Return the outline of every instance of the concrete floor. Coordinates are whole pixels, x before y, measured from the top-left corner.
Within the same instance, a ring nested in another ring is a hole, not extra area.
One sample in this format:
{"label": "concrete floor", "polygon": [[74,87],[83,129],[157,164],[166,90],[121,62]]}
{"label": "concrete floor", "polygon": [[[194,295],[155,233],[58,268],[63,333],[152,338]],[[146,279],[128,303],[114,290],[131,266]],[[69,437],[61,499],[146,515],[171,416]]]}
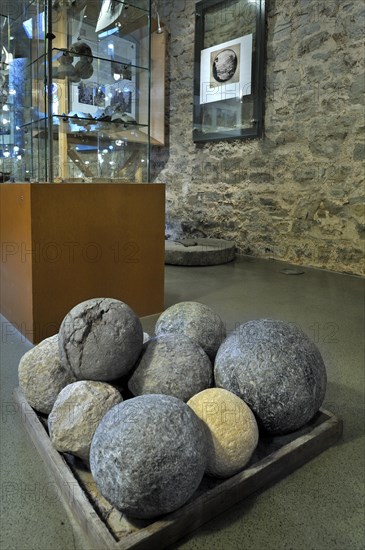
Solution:
{"label": "concrete floor", "polygon": [[[362,278],[309,269],[302,275],[291,276],[280,273],[286,264],[263,260],[241,259],[228,265],[198,268],[166,267],[166,307],[183,300],[200,301],[214,308],[226,322],[228,330],[249,319],[268,317],[295,322],[316,341],[327,365],[328,385],[325,406],[344,420],[344,432],[342,441],[282,481],[252,496],[175,545],[175,549],[224,550],[363,550],[365,546],[364,501],[365,458],[364,433],[364,287]],[[12,390],[17,384],[17,367],[20,357],[32,346],[3,320],[1,344],[1,389],[2,411],[1,434],[1,533],[0,546],[2,550],[85,550],[88,545],[73,520],[65,511],[57,495],[57,490],[23,429],[11,398]],[[144,328],[151,331],[155,318],[145,318]]]}

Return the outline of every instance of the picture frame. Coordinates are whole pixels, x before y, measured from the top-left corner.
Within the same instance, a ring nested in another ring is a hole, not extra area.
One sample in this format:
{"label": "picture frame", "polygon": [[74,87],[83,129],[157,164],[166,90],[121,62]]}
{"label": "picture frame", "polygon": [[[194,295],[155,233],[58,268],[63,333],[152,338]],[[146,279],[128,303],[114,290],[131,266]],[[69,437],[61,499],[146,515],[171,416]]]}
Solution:
{"label": "picture frame", "polygon": [[265,17],[265,0],[203,0],[196,4],[195,53],[193,119],[193,142],[200,142],[226,139],[249,138],[261,137],[263,130],[264,104]]}

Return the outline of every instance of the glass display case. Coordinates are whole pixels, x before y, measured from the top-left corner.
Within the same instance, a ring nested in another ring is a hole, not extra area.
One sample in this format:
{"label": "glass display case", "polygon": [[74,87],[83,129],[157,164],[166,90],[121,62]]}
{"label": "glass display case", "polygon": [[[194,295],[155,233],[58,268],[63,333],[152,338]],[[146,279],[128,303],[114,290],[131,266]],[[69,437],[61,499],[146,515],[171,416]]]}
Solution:
{"label": "glass display case", "polygon": [[14,153],[14,126],[13,121],[14,99],[9,86],[9,67],[12,58],[10,54],[10,17],[0,14],[0,40],[1,48],[0,71],[0,108],[1,112],[0,123],[0,182],[5,182],[10,179],[12,172],[12,156]]}
{"label": "glass display case", "polygon": [[14,21],[2,17],[1,25],[2,62],[1,66],[2,90],[6,87],[6,101],[2,94],[1,167],[3,181],[55,182],[60,181],[85,182],[149,182],[149,156],[151,140],[150,114],[151,110],[151,31],[151,2],[147,0],[133,0],[129,2],[114,0],[34,0],[24,5],[21,15]]}

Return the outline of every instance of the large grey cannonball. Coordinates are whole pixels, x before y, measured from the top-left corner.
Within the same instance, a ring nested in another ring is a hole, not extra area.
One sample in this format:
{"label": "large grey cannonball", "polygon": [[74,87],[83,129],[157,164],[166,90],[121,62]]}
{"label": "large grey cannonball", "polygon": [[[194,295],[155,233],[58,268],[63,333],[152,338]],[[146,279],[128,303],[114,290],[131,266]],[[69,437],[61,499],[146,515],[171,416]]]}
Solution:
{"label": "large grey cannonball", "polygon": [[60,391],[67,385],[76,380],[70,368],[66,365],[61,364],[58,340],[58,335],[54,335],[44,340],[23,355],[20,361],[18,369],[19,385],[29,404],[38,411],[45,414],[49,414]]}
{"label": "large grey cannonball", "polygon": [[91,442],[96,429],[105,414],[115,405],[122,401],[122,397],[118,390],[107,383],[91,381],[77,381],[64,388],[57,397],[48,419],[48,423],[50,438],[53,445],[58,451],[73,454],[88,462]]}
{"label": "large grey cannonball", "polygon": [[279,320],[261,319],[243,324],[228,336],[218,351],[215,362],[214,371],[216,386],[232,391],[246,402],[254,413],[259,423],[269,432],[273,434],[287,433],[298,429],[308,422],[319,409],[324,399],[326,388],[326,369],[319,350],[304,332],[294,325]]}
{"label": "large grey cannonball", "polygon": [[209,307],[198,302],[187,301],[178,303],[170,307],[161,314],[156,323],[155,332],[157,336],[174,333],[182,334],[190,338],[200,345],[211,359],[213,360],[219,347],[223,341],[226,335],[226,329],[220,317]]}
{"label": "large grey cannonball", "polygon": [[173,511],[183,505],[193,494],[199,485],[203,476],[206,464],[206,442],[204,428],[200,420],[187,405],[175,397],[155,394],[136,397],[125,401],[108,412],[99,425],[93,438],[90,453],[90,463],[91,471],[97,486],[103,496],[121,511],[130,516],[138,518],[150,518]]}
{"label": "large grey cannonball", "polygon": [[140,320],[128,305],[118,300],[109,298],[99,298],[85,301],[74,307],[65,317],[60,327],[59,336],[60,355],[62,363],[73,371],[77,379],[86,379],[104,381],[112,380],[127,374],[136,362],[142,349],[143,339],[143,332]]}
{"label": "large grey cannonball", "polygon": [[213,368],[208,356],[200,346],[186,336],[178,334],[172,334],[157,337],[148,341],[144,348],[128,384],[128,388],[134,395],[149,394],[163,394],[175,396],[185,402],[197,393],[213,385]]}

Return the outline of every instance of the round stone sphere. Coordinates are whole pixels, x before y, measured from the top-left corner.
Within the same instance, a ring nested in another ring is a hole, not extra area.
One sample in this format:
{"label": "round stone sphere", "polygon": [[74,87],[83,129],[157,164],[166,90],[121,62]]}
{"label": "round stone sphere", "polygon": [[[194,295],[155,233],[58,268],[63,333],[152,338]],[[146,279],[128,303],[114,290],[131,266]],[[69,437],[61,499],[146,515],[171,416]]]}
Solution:
{"label": "round stone sphere", "polygon": [[184,504],[193,494],[201,482],[206,465],[206,441],[204,427],[191,408],[175,397],[154,394],[136,397],[125,401],[108,412],[99,425],[92,440],[90,455],[90,463],[91,471],[97,486],[103,496],[123,513],[136,518],[150,518],[171,512]]}
{"label": "round stone sphere", "polygon": [[212,388],[203,391],[192,397],[187,403],[206,426],[208,448],[206,473],[212,476],[225,478],[233,475],[243,468],[248,462],[257,446],[259,434],[257,423],[254,415],[244,401],[234,394],[224,389]]}
{"label": "round stone sphere", "polygon": [[77,56],[87,56],[91,58],[92,60],[92,49],[86,42],[78,41],[71,45],[69,50],[72,55]]}
{"label": "round stone sphere", "polygon": [[136,362],[142,349],[143,341],[143,332],[140,320],[128,305],[116,299],[104,298],[88,300],[77,305],[67,314],[61,325],[59,333],[59,343],[60,355],[62,363],[73,372],[77,379],[104,381],[116,379],[127,374]]}
{"label": "round stone sphere", "polygon": [[58,59],[59,63],[62,65],[68,65],[72,64],[73,60],[73,56],[68,53],[69,52],[64,52]]}
{"label": "round stone sphere", "polygon": [[66,386],[76,380],[73,374],[68,366],[61,363],[59,351],[58,334],[44,340],[23,355],[20,361],[18,369],[19,385],[29,404],[38,411],[45,414],[49,414],[60,391]]}
{"label": "round stone sphere", "polygon": [[289,433],[298,429],[308,422],[319,409],[323,401],[326,389],[326,369],[319,350],[303,331],[289,323],[277,320],[261,319],[243,324],[227,337],[217,353],[214,369],[216,386],[232,391],[247,403],[264,429],[273,434]]}
{"label": "round stone sphere", "polygon": [[134,371],[128,383],[129,390],[136,396],[144,394],[162,394],[171,395],[180,399],[185,402],[197,393],[213,385],[213,368],[208,356],[200,346],[186,336],[178,334],[171,334],[153,338],[146,343]]}
{"label": "round stone sphere", "polygon": [[81,60],[76,63],[75,68],[75,69],[77,73],[82,79],[86,79],[90,78],[93,74],[94,70],[92,64],[88,63],[87,61]]}
{"label": "round stone sphere", "polygon": [[58,395],[48,419],[48,423],[50,438],[53,445],[58,451],[72,454],[88,462],[91,442],[96,429],[105,414],[115,405],[122,402],[122,396],[115,388],[108,384],[102,382],[88,381],[77,381],[65,387]]}
{"label": "round stone sphere", "polygon": [[168,308],[161,314],[156,323],[155,332],[157,336],[174,333],[182,334],[188,337],[200,345],[210,358],[213,360],[219,347],[223,341],[226,335],[226,329],[220,317],[209,307],[201,303],[188,301],[190,302],[180,302]]}

